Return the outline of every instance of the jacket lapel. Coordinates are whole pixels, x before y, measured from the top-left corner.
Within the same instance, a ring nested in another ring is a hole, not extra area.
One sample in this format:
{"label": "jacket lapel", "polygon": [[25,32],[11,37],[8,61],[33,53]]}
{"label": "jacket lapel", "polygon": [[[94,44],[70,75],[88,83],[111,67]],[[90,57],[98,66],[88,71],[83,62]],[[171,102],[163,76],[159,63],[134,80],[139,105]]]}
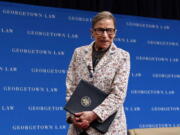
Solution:
{"label": "jacket lapel", "polygon": [[84,60],[88,68],[90,66],[92,70],[93,65],[92,67],[92,47],[94,42],[91,43],[91,44],[86,47],[84,51],[85,55],[84,56]]}
{"label": "jacket lapel", "polygon": [[[95,69],[95,71],[99,70],[101,68],[111,61],[113,58],[113,53],[114,55],[117,48],[115,44],[113,42],[111,46],[109,49],[104,55],[96,66]],[[87,49],[86,47],[84,51],[85,55],[84,60],[88,68],[89,65],[91,69],[93,69],[92,66],[93,68],[92,61],[92,49],[94,42],[91,43],[91,44],[87,46]]]}

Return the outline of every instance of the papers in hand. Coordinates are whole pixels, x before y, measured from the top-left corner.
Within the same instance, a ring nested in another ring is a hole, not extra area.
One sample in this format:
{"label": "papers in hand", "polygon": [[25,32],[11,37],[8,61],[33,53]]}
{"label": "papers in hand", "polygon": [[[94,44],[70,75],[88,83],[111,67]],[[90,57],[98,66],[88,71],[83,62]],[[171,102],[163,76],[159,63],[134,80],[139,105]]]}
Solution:
{"label": "papers in hand", "polygon": [[[94,109],[96,107],[103,102],[103,100],[109,95],[104,92],[91,84],[84,80],[81,80],[74,92],[69,100],[66,104],[64,108],[67,111],[73,114],[79,112],[86,111],[90,111]],[[116,113],[115,113],[112,115],[106,120],[102,123],[98,122],[97,120],[91,123],[91,127],[95,128],[97,130],[102,133],[108,132],[107,131],[114,118]]]}

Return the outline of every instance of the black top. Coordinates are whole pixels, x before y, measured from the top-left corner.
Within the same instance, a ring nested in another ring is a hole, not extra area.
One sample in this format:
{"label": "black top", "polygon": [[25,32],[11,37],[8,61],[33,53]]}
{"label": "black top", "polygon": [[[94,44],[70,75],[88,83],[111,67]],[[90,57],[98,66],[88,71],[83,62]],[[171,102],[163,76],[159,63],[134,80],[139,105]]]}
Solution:
{"label": "black top", "polygon": [[93,46],[92,59],[93,65],[93,69],[94,69],[100,60],[103,56],[108,50],[110,47],[109,45],[109,47],[105,49],[101,49],[96,51],[95,46],[94,44]]}

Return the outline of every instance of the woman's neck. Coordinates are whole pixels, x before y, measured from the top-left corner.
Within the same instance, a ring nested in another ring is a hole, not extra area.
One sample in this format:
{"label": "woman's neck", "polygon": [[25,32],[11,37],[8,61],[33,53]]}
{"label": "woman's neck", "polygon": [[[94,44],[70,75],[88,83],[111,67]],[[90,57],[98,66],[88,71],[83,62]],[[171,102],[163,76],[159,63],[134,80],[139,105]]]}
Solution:
{"label": "woman's neck", "polygon": [[107,50],[110,46],[107,48],[98,47],[95,43],[93,46],[94,46],[95,51],[103,51]]}

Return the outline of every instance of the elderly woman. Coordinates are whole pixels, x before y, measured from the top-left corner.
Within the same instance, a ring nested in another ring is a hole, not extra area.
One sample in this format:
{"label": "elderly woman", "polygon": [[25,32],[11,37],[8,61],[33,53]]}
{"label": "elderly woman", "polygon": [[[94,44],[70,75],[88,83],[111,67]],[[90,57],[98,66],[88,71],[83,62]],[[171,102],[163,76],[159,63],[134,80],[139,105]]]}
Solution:
{"label": "elderly woman", "polygon": [[116,34],[116,25],[114,16],[108,11],[104,11],[99,13],[93,18],[92,23],[91,34],[94,39],[94,41],[88,45],[82,46],[75,49],[67,74],[66,83],[67,90],[66,99],[68,101],[81,79],[85,80],[97,87],[108,94],[105,100],[99,105],[91,111],[87,111],[76,113],[74,118],[67,112],[67,120],[70,124],[68,132],[68,135],[103,135],[100,132],[90,126],[90,125],[94,120],[98,120],[102,122],[106,120],[110,116],[116,112],[117,112],[115,117],[110,126],[108,130],[104,135],[127,135],[126,118],[125,116],[123,104],[125,100],[127,90],[128,80],[130,69],[130,57],[128,52],[124,50],[117,47],[113,42],[113,40]]}

